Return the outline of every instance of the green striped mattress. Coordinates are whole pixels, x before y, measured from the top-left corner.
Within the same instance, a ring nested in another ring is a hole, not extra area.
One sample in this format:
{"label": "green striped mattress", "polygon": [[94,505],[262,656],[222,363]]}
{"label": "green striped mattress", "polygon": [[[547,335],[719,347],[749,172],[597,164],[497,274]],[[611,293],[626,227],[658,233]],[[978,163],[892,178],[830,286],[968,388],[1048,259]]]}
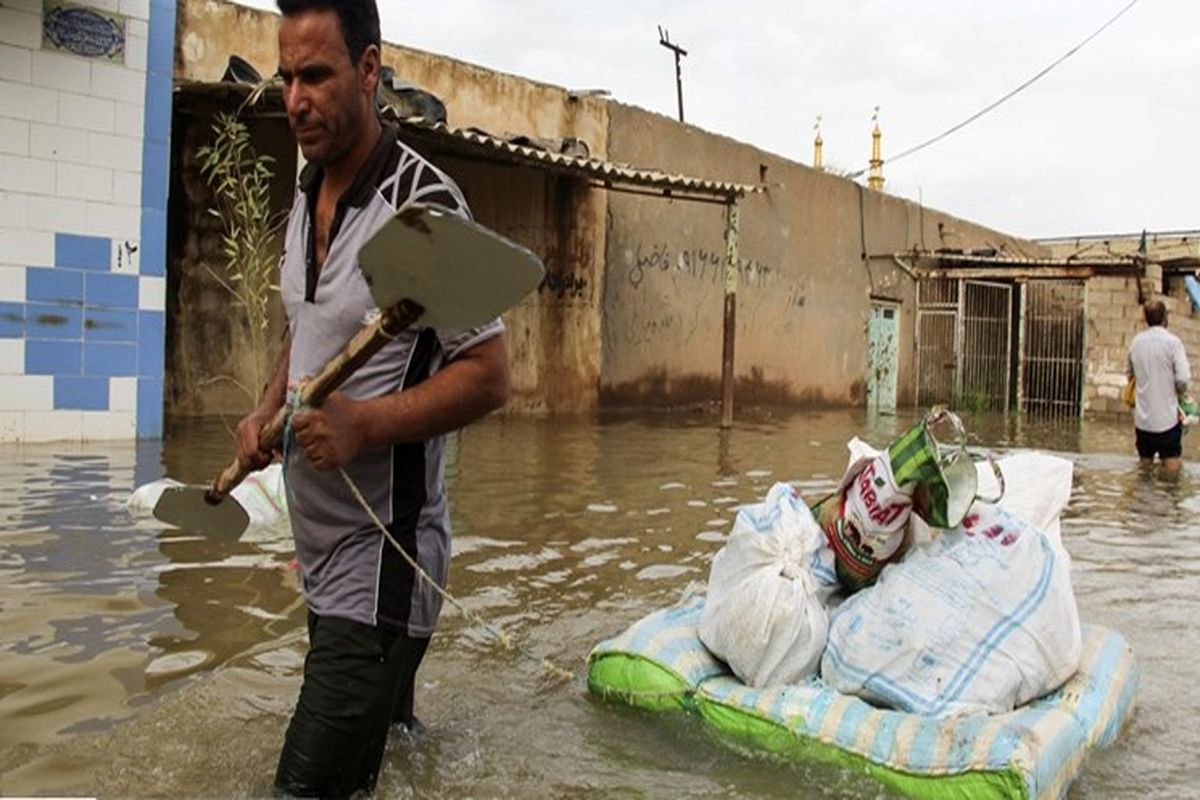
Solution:
{"label": "green striped mattress", "polygon": [[700,716],[722,735],[784,758],[823,761],[866,773],[895,791],[919,798],[972,798],[977,797],[1062,798],[1090,749],[1112,744],[1133,711],[1139,673],[1130,648],[1122,635],[1099,626],[1083,626],[1083,657],[1078,673],[1059,690],[1011,713],[942,719],[879,709],[853,696],[841,695],[816,678],[807,683],[756,690],[744,685],[704,648],[696,633],[704,598],[696,595],[674,607],[654,612],[617,636],[598,644],[589,655],[588,681],[591,692],[602,698],[656,711],[682,709]]}

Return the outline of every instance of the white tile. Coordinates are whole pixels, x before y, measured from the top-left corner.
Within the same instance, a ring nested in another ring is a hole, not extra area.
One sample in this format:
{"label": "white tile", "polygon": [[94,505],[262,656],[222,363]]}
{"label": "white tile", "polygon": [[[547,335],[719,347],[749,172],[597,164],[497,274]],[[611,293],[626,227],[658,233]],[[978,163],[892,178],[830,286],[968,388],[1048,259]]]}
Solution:
{"label": "white tile", "polygon": [[80,4],[101,10],[116,13],[120,11],[120,4],[119,0],[75,0]]}
{"label": "white tile", "polygon": [[51,232],[20,229],[0,228],[0,262],[23,266],[50,266],[54,265],[55,245],[55,237]]}
{"label": "white tile", "polygon": [[79,163],[85,162],[88,155],[88,132],[77,128],[33,122],[30,129],[30,154],[35,157]]}
{"label": "white tile", "polygon": [[96,132],[88,134],[87,158],[90,165],[109,169],[140,171],[142,156],[142,143],[139,139]]}
{"label": "white tile", "polygon": [[8,7],[0,4],[0,43],[5,43],[35,50],[41,48],[42,32],[42,22],[40,14]]}
{"label": "white tile", "polygon": [[60,163],[57,168],[56,194],[62,197],[104,202],[112,200],[113,177],[111,169],[77,164]]}
{"label": "white tile", "polygon": [[0,154],[0,171],[5,189],[30,194],[54,194],[56,190],[56,163],[48,160]]}
{"label": "white tile", "polygon": [[112,377],[109,382],[109,406],[112,411],[131,411],[136,412],[137,406],[137,377]]}
{"label": "white tile", "polygon": [[27,411],[25,415],[25,442],[78,441],[82,439],[82,411]]}
{"label": "white tile", "polygon": [[112,253],[110,265],[110,271],[117,274],[137,275],[139,271],[140,260],[139,255],[140,248],[137,240],[112,239]]}
{"label": "white tile", "polygon": [[90,91],[91,81],[91,62],[78,56],[49,50],[33,52],[32,57],[32,81],[33,85],[85,94]]}
{"label": "white tile", "polygon": [[113,177],[113,198],[116,202],[127,205],[138,205],[141,201],[141,177],[140,170],[130,172],[115,170]]}
{"label": "white tile", "polygon": [[136,438],[136,413],[132,411],[85,411],[81,413],[82,421],[82,439],[87,440],[120,440]]}
{"label": "white tile", "polygon": [[5,116],[32,121],[52,123],[58,121],[59,105],[59,93],[50,89],[0,79],[0,108]]}
{"label": "white tile", "polygon": [[129,35],[125,43],[125,66],[129,69],[144,73],[147,67],[148,37]]}
{"label": "white tile", "polygon": [[22,266],[0,266],[0,302],[20,303],[26,302],[26,269]]}
{"label": "white tile", "polygon": [[88,202],[83,232],[89,235],[102,236],[126,240],[136,240],[140,238],[141,206],[127,206],[108,203]]}
{"label": "white tile", "polygon": [[149,0],[120,0],[119,8],[122,14],[142,20],[148,20],[150,15],[150,5]]}
{"label": "white tile", "polygon": [[0,153],[21,156],[30,156],[30,123],[6,117],[0,117]]}
{"label": "white tile", "polygon": [[51,411],[54,407],[54,376],[30,375],[5,375],[0,381],[0,411]]}
{"label": "white tile", "polygon": [[6,443],[17,442],[21,441],[25,439],[25,416],[23,412],[0,412],[0,442]]}
{"label": "white tile", "polygon": [[32,72],[32,54],[30,50],[5,44],[0,44],[0,79],[8,80],[20,83],[30,83]]}
{"label": "white tile", "polygon": [[15,229],[21,229],[28,226],[28,205],[30,196],[10,191],[0,191],[0,220],[3,220],[3,224]]}
{"label": "white tile", "polygon": [[117,102],[115,108],[114,133],[135,138],[140,141],[144,135],[144,110],[141,102],[134,104]]}
{"label": "white tile", "polygon": [[[0,338],[0,376],[24,375],[25,353],[25,339],[18,339]],[[0,378],[0,384],[4,383],[8,378]],[[1,393],[4,387],[0,387]]]}
{"label": "white tile", "polygon": [[57,121],[64,126],[110,133],[114,131],[115,113],[115,105],[112,100],[69,93],[60,93],[56,95],[57,105]]}
{"label": "white tile", "polygon": [[32,230],[54,232],[77,232],[86,217],[87,205],[85,201],[54,196],[33,196],[29,198],[27,227]]}
{"label": "white tile", "polygon": [[96,62],[92,64],[91,95],[128,103],[144,103],[146,73],[116,65]]}
{"label": "white tile", "polygon": [[155,276],[140,276],[139,281],[139,300],[138,309],[145,310],[165,311],[165,300],[166,282],[165,277]]}
{"label": "white tile", "polygon": [[148,20],[130,19],[127,23],[127,37],[133,37],[149,38]]}

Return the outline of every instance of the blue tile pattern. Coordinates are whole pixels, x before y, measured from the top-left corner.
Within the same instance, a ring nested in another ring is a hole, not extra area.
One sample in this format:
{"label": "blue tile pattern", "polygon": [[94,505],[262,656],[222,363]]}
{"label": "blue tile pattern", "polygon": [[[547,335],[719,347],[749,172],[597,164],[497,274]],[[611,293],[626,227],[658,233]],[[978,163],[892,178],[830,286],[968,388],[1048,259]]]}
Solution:
{"label": "blue tile pattern", "polygon": [[66,268],[27,268],[26,273],[26,300],[32,302],[82,305],[84,298],[84,271]]}
{"label": "blue tile pattern", "polygon": [[109,381],[105,378],[56,376],[54,380],[54,410],[93,410],[98,411],[109,410]]}
{"label": "blue tile pattern", "polygon": [[30,375],[79,376],[82,372],[83,346],[81,341],[64,341],[29,339],[25,342],[25,358],[24,373]]}
{"label": "blue tile pattern", "polygon": [[109,271],[111,262],[111,239],[102,237],[84,236],[62,233],[57,233],[55,239],[55,267]]}
{"label": "blue tile pattern", "polygon": [[109,307],[135,310],[138,306],[138,277],[133,275],[123,275],[108,273],[93,273],[87,275],[85,299],[87,305],[93,307]]}
{"label": "blue tile pattern", "polygon": [[90,342],[83,343],[83,375],[90,376],[122,377],[137,375],[138,354],[136,345],[124,343]]}

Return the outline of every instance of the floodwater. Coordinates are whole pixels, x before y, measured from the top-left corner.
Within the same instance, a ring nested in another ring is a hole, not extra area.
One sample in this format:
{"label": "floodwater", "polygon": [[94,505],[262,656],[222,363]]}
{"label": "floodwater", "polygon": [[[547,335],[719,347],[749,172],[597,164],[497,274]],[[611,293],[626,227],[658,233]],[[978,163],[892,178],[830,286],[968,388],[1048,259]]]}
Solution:
{"label": "floodwater", "polygon": [[[377,796],[642,796],[878,797],[878,785],[838,769],[766,762],[724,746],[695,719],[635,712],[597,702],[587,692],[583,673],[589,648],[702,581],[738,504],[759,500],[774,481],[790,481],[815,498],[829,489],[845,464],[844,442],[855,433],[881,447],[913,421],[912,415],[870,417],[860,410],[822,413],[747,411],[731,431],[721,432],[708,413],[561,420],[489,419],[454,438],[447,472],[456,537],[451,590],[466,608],[511,634],[519,650],[506,653],[449,605],[418,678],[417,712],[428,727],[427,736],[390,742]],[[165,443],[0,447],[0,795],[266,796],[298,684],[306,642],[289,537],[281,531],[223,542],[169,529],[126,510],[122,501],[135,485],[166,475],[203,483],[232,454],[227,428],[212,422],[173,429]],[[1091,757],[1071,797],[1179,797],[1200,791],[1198,706],[1200,589],[1200,498],[1194,497],[1200,465],[1188,465],[1176,484],[1139,473],[1126,423],[1113,421],[1037,425],[991,416],[966,420],[976,444],[997,450],[1032,446],[1066,454],[1076,462],[1075,490],[1062,526],[1082,618],[1117,628],[1131,641],[1143,671],[1138,712],[1117,746]],[[549,679],[537,664],[545,657],[575,673],[570,681]]]}

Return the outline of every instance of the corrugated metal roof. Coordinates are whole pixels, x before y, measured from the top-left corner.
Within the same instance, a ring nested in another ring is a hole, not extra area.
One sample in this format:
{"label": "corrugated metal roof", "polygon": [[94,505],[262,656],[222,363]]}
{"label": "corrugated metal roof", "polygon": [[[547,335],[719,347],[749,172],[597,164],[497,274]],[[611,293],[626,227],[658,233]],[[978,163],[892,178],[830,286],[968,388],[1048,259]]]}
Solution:
{"label": "corrugated metal roof", "polygon": [[583,158],[514,143],[475,129],[452,128],[443,123],[436,123],[420,118],[398,119],[389,107],[384,114],[397,122],[403,131],[478,155],[552,170],[587,179],[606,188],[655,190],[662,194],[683,199],[730,200],[764,190],[760,186],[705,179],[624,165],[593,158]]}

